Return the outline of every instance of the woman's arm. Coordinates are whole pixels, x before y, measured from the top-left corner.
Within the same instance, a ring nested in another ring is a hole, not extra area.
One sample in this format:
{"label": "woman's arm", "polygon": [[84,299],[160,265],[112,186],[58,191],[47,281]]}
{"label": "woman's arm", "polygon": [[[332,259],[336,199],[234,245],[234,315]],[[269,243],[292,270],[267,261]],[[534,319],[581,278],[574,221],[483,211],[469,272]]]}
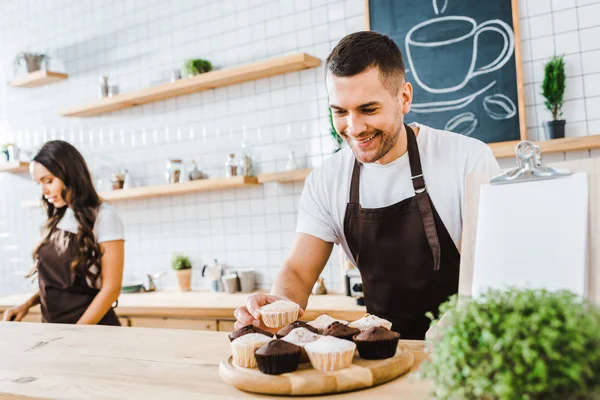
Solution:
{"label": "woman's arm", "polygon": [[124,260],[124,240],[116,240],[101,243],[100,246],[103,252],[101,273],[102,285],[99,292],[76,324],[97,324],[106,314],[111,309],[112,305],[118,298],[121,290]]}
{"label": "woman's arm", "polygon": [[30,308],[40,303],[40,295],[38,290],[31,298],[21,305],[7,309],[4,311],[2,318],[3,321],[21,321],[27,314]]}

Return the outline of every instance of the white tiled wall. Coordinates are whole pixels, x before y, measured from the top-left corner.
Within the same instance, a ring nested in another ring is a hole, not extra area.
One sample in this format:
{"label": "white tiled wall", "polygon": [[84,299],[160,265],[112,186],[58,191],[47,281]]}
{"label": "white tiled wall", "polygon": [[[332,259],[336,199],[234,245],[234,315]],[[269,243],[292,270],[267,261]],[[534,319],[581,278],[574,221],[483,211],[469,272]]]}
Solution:
{"label": "white tiled wall", "polygon": [[[328,135],[327,106],[322,67],[189,95],[91,118],[68,118],[57,116],[60,109],[93,101],[99,92],[98,76],[105,75],[124,92],[168,81],[173,69],[181,67],[186,58],[208,58],[218,67],[229,67],[301,50],[323,59],[344,34],[364,29],[364,0],[106,0],[0,1],[0,77],[8,81],[13,75],[12,59],[20,51],[41,51],[51,53],[51,69],[70,73],[67,81],[34,89],[16,89],[0,85],[0,142],[9,140],[31,149],[52,138],[68,139],[83,152],[96,178],[105,180],[114,168],[129,168],[135,186],[161,182],[166,160],[173,157],[195,160],[212,177],[223,176],[225,156],[239,149],[240,140],[246,135],[260,171],[278,171],[284,169],[289,149],[294,150],[303,166],[319,166],[335,147]],[[126,225],[126,278],[141,278],[143,273],[169,270],[169,259],[174,250],[190,254],[195,265],[194,286],[200,289],[209,287],[199,276],[200,267],[216,258],[234,267],[254,267],[259,273],[260,287],[269,287],[292,241],[301,183],[281,185],[271,184],[250,188],[115,203]],[[543,121],[549,118],[539,94],[544,61],[556,51],[566,53],[568,85],[565,107],[568,137],[600,133],[600,45],[596,39],[600,33],[600,0],[520,0],[528,134],[536,139]],[[20,201],[37,198],[38,190],[26,175],[0,174],[0,296],[32,287],[19,275],[30,267],[30,254],[39,237],[38,227],[43,218],[38,210],[20,209]],[[324,272],[327,286],[341,289],[336,251]],[[551,160],[590,156],[589,151],[554,155]],[[175,287],[175,276],[171,272],[157,283],[164,288]]]}
{"label": "white tiled wall", "polygon": [[[129,168],[135,186],[162,183],[167,158],[195,159],[211,177],[223,177],[226,154],[239,151],[241,139],[246,136],[260,172],[281,171],[286,165],[289,150],[294,150],[301,166],[317,166],[335,147],[328,133],[327,106],[322,67],[203,92],[91,118],[67,118],[58,116],[57,110],[95,100],[99,91],[99,75],[105,75],[124,92],[168,81],[173,69],[180,68],[185,60],[193,57],[208,58],[218,67],[229,67],[301,50],[324,60],[336,42],[349,32],[364,29],[363,1],[256,0],[176,1],[141,0],[113,1],[0,1],[0,75],[8,79],[13,75],[12,60],[20,50],[48,51],[53,57],[51,69],[69,72],[69,80],[35,89],[0,88],[0,141],[11,140],[31,149],[52,138],[68,139],[82,151],[96,177],[106,181],[114,168]],[[301,183],[289,184],[268,184],[257,187],[116,203],[126,227],[126,278],[141,278],[143,273],[168,270],[171,253],[178,251],[190,254],[196,268],[194,282],[196,288],[209,288],[200,277],[200,268],[216,258],[234,268],[253,267],[258,271],[260,287],[269,288],[293,240]],[[0,295],[22,291],[30,286],[18,275],[30,267],[30,253],[39,237],[38,227],[42,219],[39,210],[22,210],[19,201],[37,198],[38,189],[25,175],[0,174]],[[342,289],[336,251],[323,274],[331,289]],[[177,285],[172,271],[158,282],[164,288]]]}

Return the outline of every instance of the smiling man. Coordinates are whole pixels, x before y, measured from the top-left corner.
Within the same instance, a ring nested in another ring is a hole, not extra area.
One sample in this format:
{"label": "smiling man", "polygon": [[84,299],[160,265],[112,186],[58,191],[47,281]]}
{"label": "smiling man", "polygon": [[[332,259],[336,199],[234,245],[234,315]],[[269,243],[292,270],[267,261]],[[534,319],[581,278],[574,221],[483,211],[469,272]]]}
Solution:
{"label": "smiling man", "polygon": [[274,284],[271,295],[255,294],[248,298],[245,306],[236,310],[237,327],[252,324],[263,327],[257,308],[279,299],[288,299],[305,307],[312,288],[330,256],[333,244],[340,244],[361,273],[366,304],[368,312],[391,321],[394,329],[406,339],[423,339],[430,323],[424,314],[429,311],[436,312],[440,304],[457,291],[460,259],[459,246],[461,236],[466,175],[477,171],[498,172],[499,168],[489,146],[475,139],[418,124],[404,125],[404,117],[410,110],[413,92],[411,84],[407,82],[401,52],[390,38],[374,32],[358,32],[346,36],[332,51],[326,62],[326,84],[335,127],[348,146],[327,160],[308,177],[301,197],[295,242]]}

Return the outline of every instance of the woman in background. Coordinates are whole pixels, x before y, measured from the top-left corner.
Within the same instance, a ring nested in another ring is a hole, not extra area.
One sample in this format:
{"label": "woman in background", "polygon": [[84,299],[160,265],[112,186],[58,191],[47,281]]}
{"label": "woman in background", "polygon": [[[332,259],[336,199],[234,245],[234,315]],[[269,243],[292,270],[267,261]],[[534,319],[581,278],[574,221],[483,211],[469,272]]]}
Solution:
{"label": "woman in background", "polygon": [[111,305],[117,301],[121,287],[124,259],[124,232],[122,223],[115,209],[101,200],[94,188],[88,168],[81,154],[69,143],[57,140],[46,143],[32,161],[30,168],[33,178],[42,188],[42,201],[47,213],[47,219],[42,229],[42,239],[33,253],[34,260],[38,275],[39,291],[22,305],[6,310],[3,316],[4,321],[21,321],[32,307],[41,303],[42,321],[53,323],[121,325]]}

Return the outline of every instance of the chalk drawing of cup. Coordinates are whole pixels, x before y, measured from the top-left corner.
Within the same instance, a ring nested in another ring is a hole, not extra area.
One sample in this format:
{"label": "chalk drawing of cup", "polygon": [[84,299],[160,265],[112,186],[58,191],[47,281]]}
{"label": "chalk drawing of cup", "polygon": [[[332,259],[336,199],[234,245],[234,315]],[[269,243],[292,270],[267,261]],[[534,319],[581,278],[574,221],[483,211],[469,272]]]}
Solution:
{"label": "chalk drawing of cup", "polygon": [[[410,70],[417,84],[425,90],[434,94],[455,92],[461,89],[474,77],[497,70],[506,64],[514,52],[514,35],[510,26],[501,20],[496,19],[487,21],[478,25],[474,19],[466,16],[445,16],[428,20],[418,24],[409,30],[405,38],[406,54]],[[502,37],[503,47],[499,55],[491,62],[484,66],[475,68],[477,59],[480,34],[487,31],[497,32]],[[466,52],[465,57],[457,59],[456,55]],[[445,60],[451,64],[444,64]]]}

